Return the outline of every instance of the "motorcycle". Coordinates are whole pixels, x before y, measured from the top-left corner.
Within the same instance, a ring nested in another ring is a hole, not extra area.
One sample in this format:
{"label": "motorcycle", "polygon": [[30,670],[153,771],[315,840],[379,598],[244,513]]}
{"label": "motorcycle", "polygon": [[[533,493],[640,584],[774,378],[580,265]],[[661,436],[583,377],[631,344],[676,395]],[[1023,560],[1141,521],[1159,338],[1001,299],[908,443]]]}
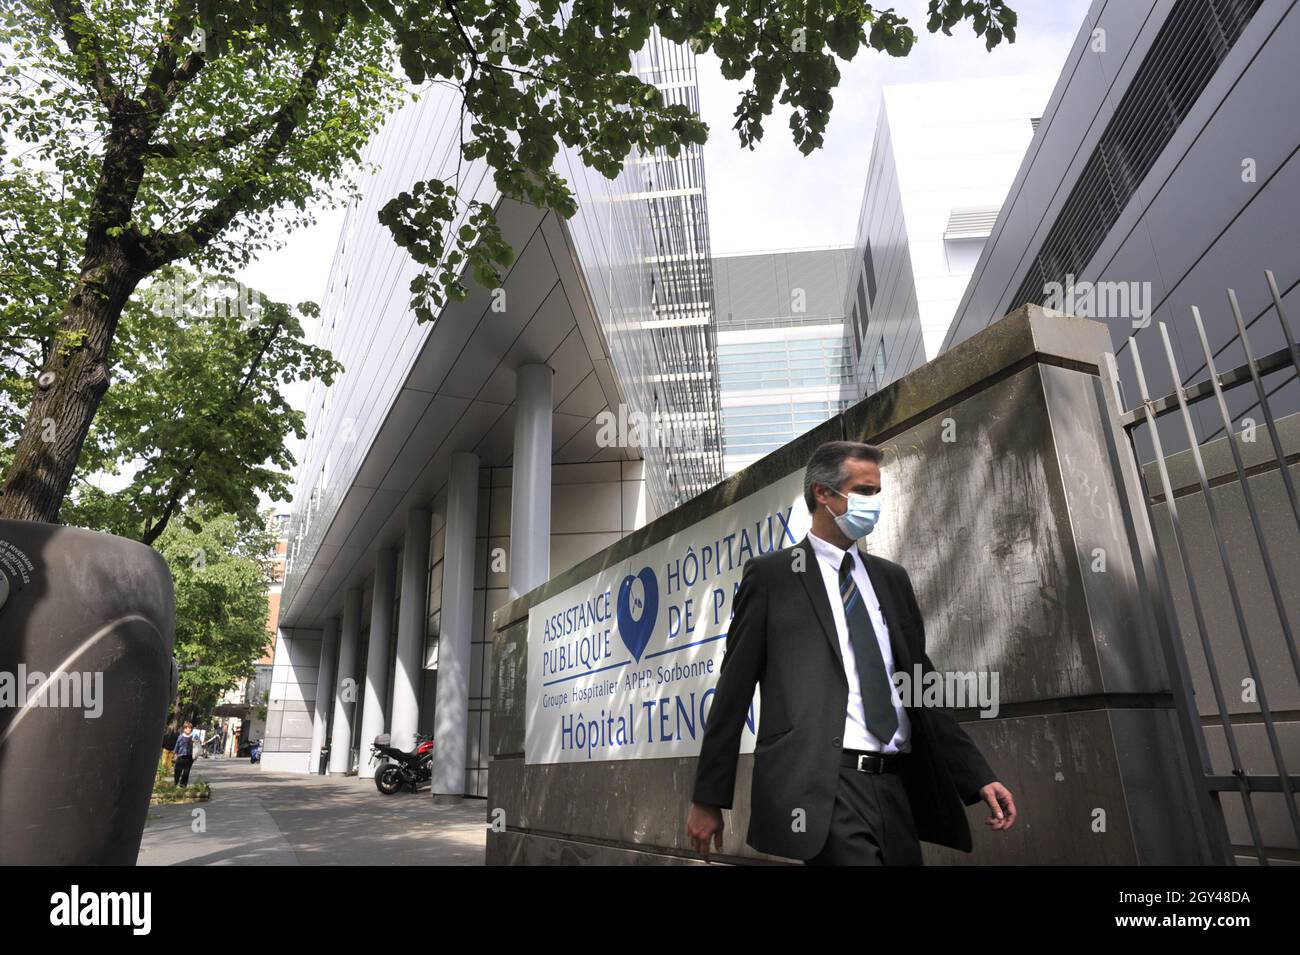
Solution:
{"label": "motorcycle", "polygon": [[252,744],[249,754],[251,763],[256,764],[260,762],[262,751],[262,740],[258,740]]}
{"label": "motorcycle", "polygon": [[408,752],[392,746],[390,734],[381,734],[375,738],[371,753],[371,761],[378,759],[389,760],[381,765],[374,778],[378,791],[386,795],[396,794],[403,786],[410,786],[412,792],[416,792],[420,784],[431,781],[434,741],[431,735],[417,734],[415,749]]}

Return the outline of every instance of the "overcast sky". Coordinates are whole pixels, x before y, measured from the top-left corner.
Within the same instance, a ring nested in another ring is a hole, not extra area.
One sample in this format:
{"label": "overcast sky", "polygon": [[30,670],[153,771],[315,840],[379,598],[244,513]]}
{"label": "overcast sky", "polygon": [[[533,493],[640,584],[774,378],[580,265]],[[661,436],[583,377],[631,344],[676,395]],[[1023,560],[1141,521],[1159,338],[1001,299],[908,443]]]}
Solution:
{"label": "overcast sky", "polygon": [[833,94],[834,103],[824,148],[806,157],[799,153],[790,136],[787,110],[764,121],[765,138],[752,152],[739,145],[733,114],[744,86],[722,78],[712,57],[698,58],[701,111],[712,132],[705,148],[706,184],[713,254],[853,244],[883,85],[1033,73],[1058,73],[1088,10],[1088,0],[1010,0],[1018,15],[1017,42],[987,51],[968,27],[954,28],[953,37],[925,32],[925,0],[897,0],[895,8],[910,21],[919,38],[908,57],[896,58],[866,50],[841,68],[842,81]]}

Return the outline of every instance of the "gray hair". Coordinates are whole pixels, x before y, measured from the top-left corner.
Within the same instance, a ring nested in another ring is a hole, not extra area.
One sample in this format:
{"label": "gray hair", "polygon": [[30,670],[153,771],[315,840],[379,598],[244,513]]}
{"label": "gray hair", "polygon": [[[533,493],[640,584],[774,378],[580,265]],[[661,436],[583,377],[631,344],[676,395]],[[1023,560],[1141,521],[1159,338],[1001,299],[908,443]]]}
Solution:
{"label": "gray hair", "polygon": [[879,465],[883,459],[883,452],[874,445],[849,441],[834,441],[823,443],[813,452],[806,469],[804,480],[804,499],[810,513],[815,511],[817,504],[813,488],[815,483],[837,489],[846,478],[844,464],[848,459],[869,460]]}

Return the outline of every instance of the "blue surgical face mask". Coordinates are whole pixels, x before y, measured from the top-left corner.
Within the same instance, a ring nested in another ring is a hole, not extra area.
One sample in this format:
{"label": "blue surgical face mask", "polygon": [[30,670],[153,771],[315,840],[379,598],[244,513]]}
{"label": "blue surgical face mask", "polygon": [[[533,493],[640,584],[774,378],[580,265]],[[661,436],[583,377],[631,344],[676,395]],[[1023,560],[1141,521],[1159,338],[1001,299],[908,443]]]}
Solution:
{"label": "blue surgical face mask", "polygon": [[836,524],[843,534],[852,540],[858,540],[872,532],[878,521],[882,505],[882,494],[878,492],[871,496],[855,493],[845,494],[835,491],[840,497],[845,497],[847,504],[845,512],[839,516],[832,513]]}

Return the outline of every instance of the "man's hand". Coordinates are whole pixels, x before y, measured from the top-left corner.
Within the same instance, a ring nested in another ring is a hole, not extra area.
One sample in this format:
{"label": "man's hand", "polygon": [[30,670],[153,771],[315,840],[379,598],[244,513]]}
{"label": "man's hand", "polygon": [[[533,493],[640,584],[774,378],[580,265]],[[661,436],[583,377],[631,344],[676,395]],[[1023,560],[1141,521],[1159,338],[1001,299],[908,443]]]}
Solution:
{"label": "man's hand", "polygon": [[713,849],[721,850],[724,825],[721,809],[717,807],[693,803],[688,816],[687,826],[688,834],[692,846],[706,862],[710,861],[710,842]]}
{"label": "man's hand", "polygon": [[990,814],[985,823],[995,831],[1004,831],[1010,829],[1014,823],[1017,814],[1011,793],[1000,782],[994,781],[981,788],[980,794],[990,809]]}

